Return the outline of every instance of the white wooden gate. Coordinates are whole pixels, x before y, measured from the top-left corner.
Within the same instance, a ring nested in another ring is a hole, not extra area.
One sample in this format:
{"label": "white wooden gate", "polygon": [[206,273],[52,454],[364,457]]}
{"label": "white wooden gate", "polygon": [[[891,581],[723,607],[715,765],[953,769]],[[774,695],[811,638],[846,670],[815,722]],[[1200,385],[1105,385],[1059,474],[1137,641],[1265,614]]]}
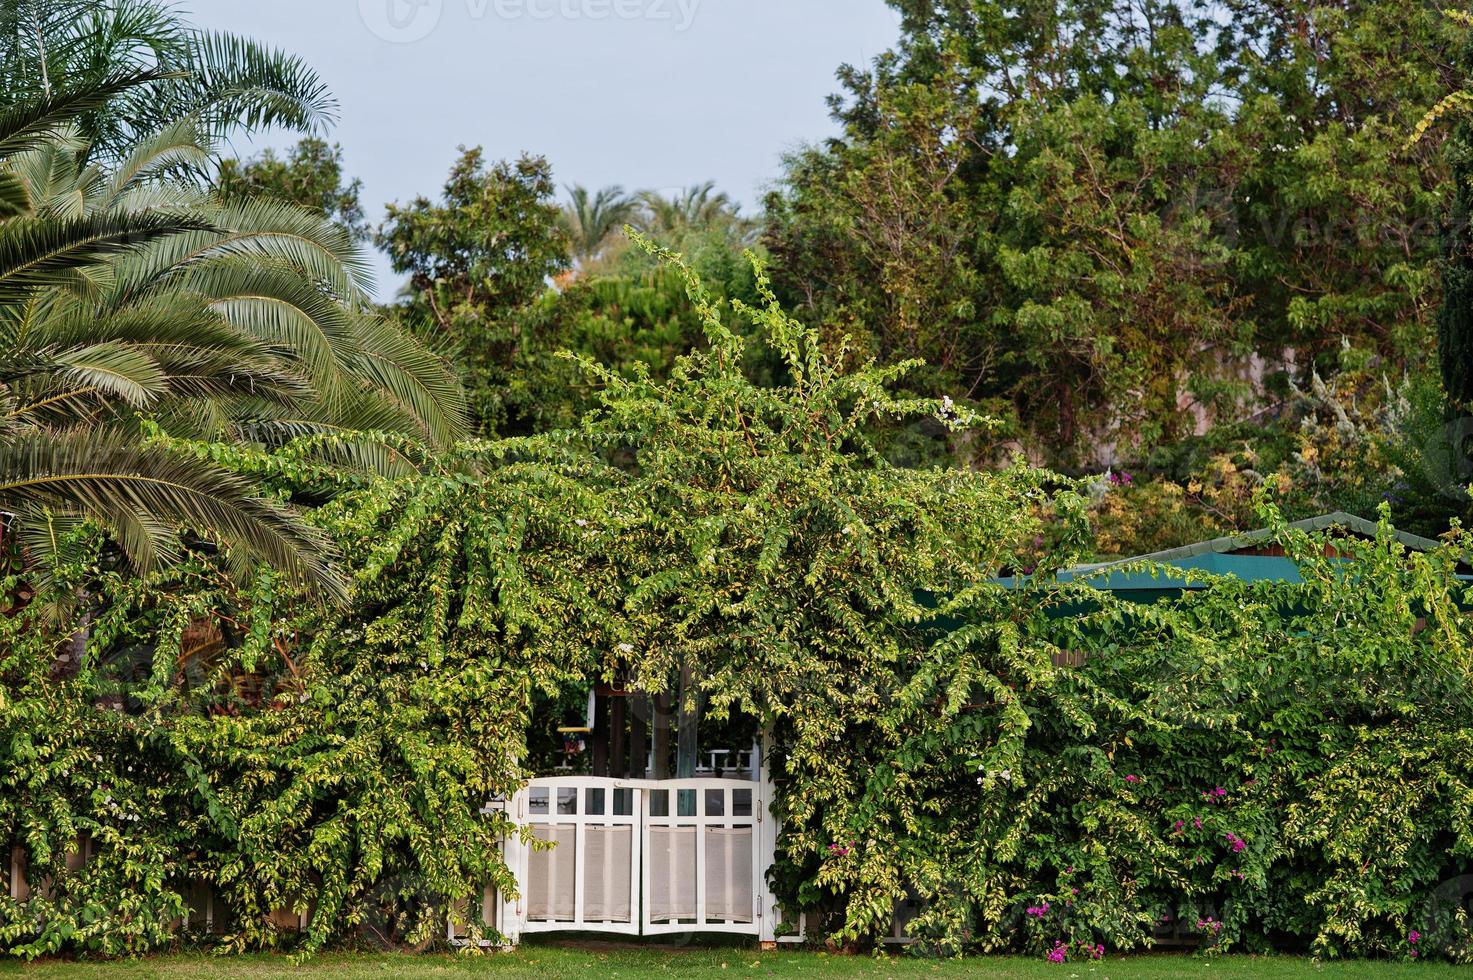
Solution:
{"label": "white wooden gate", "polygon": [[775,837],[762,820],[766,805],[762,783],[722,779],[632,780],[571,776],[536,779],[514,797],[510,808],[514,819],[550,848],[508,840],[505,855],[520,884],[521,899],[503,905],[501,931],[514,942],[520,932],[581,931],[636,935],[711,932],[764,935],[765,878]]}
{"label": "white wooden gate", "polygon": [[760,930],[761,904],[767,862],[761,862],[758,825],[762,809],[757,783],[714,779],[661,780],[644,792],[642,926],[645,935],[697,932],[719,932],[757,935]]}
{"label": "white wooden gate", "polygon": [[521,892],[520,932],[593,931],[638,935],[639,927],[640,816],[643,804],[642,787],[611,779],[588,777],[534,779],[513,801],[515,819],[530,827],[536,839],[553,845],[545,849],[522,843],[511,848]]}

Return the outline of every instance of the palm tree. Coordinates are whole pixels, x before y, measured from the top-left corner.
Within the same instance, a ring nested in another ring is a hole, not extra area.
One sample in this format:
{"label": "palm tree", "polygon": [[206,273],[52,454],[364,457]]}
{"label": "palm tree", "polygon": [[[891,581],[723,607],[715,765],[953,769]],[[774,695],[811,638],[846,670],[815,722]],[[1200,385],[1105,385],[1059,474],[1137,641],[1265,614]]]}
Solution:
{"label": "palm tree", "polygon": [[213,537],[341,595],[326,543],[282,506],[260,498],[246,480],[139,438],[144,419],[158,419],[170,433],[278,443],[303,434],[387,430],[443,445],[465,432],[464,398],[447,364],[369,310],[363,258],[347,233],[320,216],[272,200],[224,204],[175,175],[211,152],[191,119],[180,120],[122,154],[111,167],[92,162],[77,116],[111,101],[119,89],[150,84],[146,73],[0,111],[0,515],[20,534],[30,561],[43,565],[57,552],[66,526],[87,518],[104,526],[129,560],[142,567],[178,551],[181,531]]}
{"label": "palm tree", "polygon": [[658,239],[680,237],[693,232],[721,231],[737,246],[751,245],[759,232],[757,224],[741,215],[739,206],[724,192],[716,191],[714,182],[709,181],[685,189],[670,196],[651,191],[642,192],[638,199],[640,208],[634,224],[642,232]]}
{"label": "palm tree", "polygon": [[585,267],[599,258],[606,250],[611,239],[637,214],[638,200],[625,193],[624,188],[617,185],[606,187],[591,195],[587,188],[580,185],[573,185],[567,188],[569,199],[562,209],[563,224],[571,244],[572,255],[578,266]]}
{"label": "palm tree", "polygon": [[0,0],[0,105],[30,104],[62,92],[86,91],[117,75],[152,76],[147,82],[116,92],[108,101],[77,118],[89,151],[112,159],[126,154],[138,141],[175,122],[190,118],[203,135],[216,140],[235,130],[250,132],[276,126],[311,132],[332,120],[338,106],[323,81],[300,59],[233,35],[204,32],[191,27],[168,0]]}
{"label": "palm tree", "polygon": [[736,212],[727,193],[715,191],[715,182],[709,181],[679,191],[669,196],[653,191],[642,192],[639,196],[642,211],[638,225],[642,231],[653,233],[667,233],[710,224]]}

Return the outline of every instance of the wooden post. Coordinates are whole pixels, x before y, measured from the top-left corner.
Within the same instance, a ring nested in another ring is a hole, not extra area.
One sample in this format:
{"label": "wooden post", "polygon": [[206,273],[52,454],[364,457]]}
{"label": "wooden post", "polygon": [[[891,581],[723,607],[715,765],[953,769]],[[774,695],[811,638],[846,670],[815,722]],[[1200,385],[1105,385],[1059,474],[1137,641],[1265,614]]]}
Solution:
{"label": "wooden post", "polygon": [[594,711],[590,723],[593,729],[589,736],[591,741],[592,775],[606,778],[610,773],[610,732],[609,717],[610,713],[609,698],[595,696]]}
{"label": "wooden post", "polygon": [[610,758],[610,773],[617,778],[628,778],[630,769],[626,740],[626,696],[619,694],[611,698],[609,732]]}
{"label": "wooden post", "polygon": [[682,779],[695,778],[698,764],[698,751],[697,728],[700,708],[696,702],[697,694],[693,671],[687,660],[682,666],[680,676],[677,733],[677,758],[676,777]]}
{"label": "wooden post", "polygon": [[[781,828],[771,809],[775,791],[772,775],[770,757],[775,745],[773,727],[769,724],[765,728],[755,749],[758,784],[756,815],[758,822],[755,844],[756,854],[757,878],[754,882],[754,892],[758,895],[760,949],[769,950],[777,948],[777,931],[783,924],[783,910],[774,902],[769,890],[768,874],[776,862],[778,836]],[[805,934],[805,924],[801,918],[797,924],[799,939]]]}
{"label": "wooden post", "polygon": [[670,779],[670,759],[671,699],[669,693],[661,693],[654,696],[653,727],[653,778],[659,780]]}
{"label": "wooden post", "polygon": [[651,702],[647,695],[638,694],[635,708],[629,721],[629,767],[628,774],[629,778],[642,779],[646,777],[648,748],[647,735],[648,729],[646,719],[650,716]]}

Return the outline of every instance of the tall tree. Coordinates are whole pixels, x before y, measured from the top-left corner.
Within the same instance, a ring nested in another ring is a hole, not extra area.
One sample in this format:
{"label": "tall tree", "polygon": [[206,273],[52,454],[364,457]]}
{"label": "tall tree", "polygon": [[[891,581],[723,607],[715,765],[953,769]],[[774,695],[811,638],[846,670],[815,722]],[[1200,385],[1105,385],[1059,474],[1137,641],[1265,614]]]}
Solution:
{"label": "tall tree", "polygon": [[487,168],[481,149],[462,149],[437,202],[421,197],[406,205],[392,204],[375,240],[388,254],[395,270],[409,275],[406,316],[425,324],[439,342],[453,349],[468,383],[473,408],[483,428],[495,431],[524,431],[534,423],[540,393],[517,387],[527,373],[519,368],[525,357],[551,358],[556,351],[536,341],[540,324],[536,302],[546,294],[552,278],[570,267],[569,245],[549,165],[544,159],[525,156],[514,162],[499,162]]}
{"label": "tall tree", "polygon": [[567,188],[568,198],[562,212],[564,227],[568,236],[572,257],[580,267],[585,267],[601,256],[627,223],[636,216],[639,200],[625,193],[623,187],[616,185],[603,188],[594,193],[579,184]]}
{"label": "tall tree", "polygon": [[922,354],[940,366],[920,382],[933,391],[965,395],[1014,420],[1014,434],[1032,451],[1063,465],[1101,465],[1191,433],[1200,422],[1249,415],[1263,408],[1276,375],[1306,386],[1315,369],[1333,370],[1343,340],[1409,368],[1426,357],[1436,273],[1433,227],[1440,208],[1443,162],[1435,144],[1402,153],[1415,114],[1439,95],[1449,34],[1434,12],[1404,0],[1383,0],[1334,11],[1295,0],[1233,4],[1232,15],[1176,0],[1124,6],[1100,0],[1064,4],[1023,0],[893,0],[902,20],[901,42],[866,70],[841,69],[845,94],[832,102],[842,135],[792,157],[783,190],[769,199],[767,239],[783,291],[826,325],[829,337],[855,336],[863,349],[885,358]]}
{"label": "tall tree", "polygon": [[226,204],[169,175],[208,158],[210,149],[189,121],[177,123],[123,155],[116,166],[89,165],[76,114],[107,102],[126,80],[96,89],[66,93],[0,114],[0,197],[9,207],[0,227],[0,511],[19,527],[28,561],[41,564],[63,541],[62,529],[85,518],[109,527],[124,554],[140,567],[177,553],[182,534],[217,538],[339,592],[322,541],[276,504],[258,498],[248,482],[139,438],[151,421],[175,433],[279,443],[304,434],[382,428],[445,443],[464,430],[461,390],[441,361],[367,308],[363,261],[345,231],[293,205],[261,200]]}
{"label": "tall tree", "polygon": [[229,158],[220,160],[216,179],[221,195],[227,199],[264,196],[291,203],[326,216],[347,230],[356,241],[366,241],[371,233],[362,202],[362,180],[346,177],[342,148],[317,137],[306,137],[299,141],[282,157],[269,147],[257,156],[247,160]]}

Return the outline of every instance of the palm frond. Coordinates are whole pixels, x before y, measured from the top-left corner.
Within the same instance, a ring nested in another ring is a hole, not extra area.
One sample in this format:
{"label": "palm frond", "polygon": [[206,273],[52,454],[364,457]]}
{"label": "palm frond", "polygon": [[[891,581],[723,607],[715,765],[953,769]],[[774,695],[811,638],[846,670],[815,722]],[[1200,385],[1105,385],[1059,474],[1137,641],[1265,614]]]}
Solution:
{"label": "palm frond", "polygon": [[238,129],[251,133],[274,125],[311,133],[334,119],[337,106],[321,79],[302,60],[237,36],[196,31],[170,0],[6,0],[0,7],[0,84],[12,104],[36,103],[61,90],[93,90],[106,85],[113,76],[149,74],[155,77],[137,86],[120,88],[60,114],[80,118],[89,145],[101,158],[112,160],[125,155],[138,139],[182,120],[193,119],[208,138],[221,138]]}
{"label": "palm frond", "polygon": [[26,185],[19,177],[12,173],[0,172],[0,220],[25,213],[32,208]]}
{"label": "palm frond", "polygon": [[321,381],[331,378],[337,370],[339,360],[355,346],[357,340],[350,313],[292,267],[265,263],[255,257],[234,255],[192,266],[166,284],[171,292],[177,290],[199,298],[216,314],[241,334],[295,354]]}
{"label": "palm frond", "polygon": [[[114,534],[127,557],[140,568],[147,568],[161,549],[176,547],[179,532],[199,533],[250,554],[340,600],[347,594],[345,585],[333,567],[333,556],[325,538],[278,504],[257,496],[249,481],[202,462],[159,448],[127,444],[103,432],[61,434],[24,434],[0,441],[0,511],[14,515],[24,526],[52,514],[92,519]],[[31,553],[29,560],[47,562],[48,554]]]}
{"label": "palm frond", "polygon": [[97,393],[100,397],[116,399],[136,408],[146,407],[168,390],[167,376],[156,360],[139,347],[109,341],[59,353],[54,360],[54,372],[72,387]]}
{"label": "palm frond", "polygon": [[220,135],[238,126],[248,133],[278,126],[308,132],[324,128],[336,120],[338,105],[324,82],[302,59],[236,35],[208,32],[189,32],[188,43],[172,55],[167,66],[183,70],[185,77],[175,82],[171,90],[182,114],[197,119],[211,134]]}
{"label": "palm frond", "polygon": [[173,72],[155,68],[141,71],[112,72],[101,78],[34,99],[18,100],[0,110],[0,157],[7,157],[45,144],[57,129],[88,113],[103,109],[120,94],[172,78]]}
{"label": "palm frond", "polygon": [[567,188],[569,199],[562,209],[562,222],[572,245],[574,256],[581,262],[585,263],[598,257],[612,237],[637,214],[640,204],[639,199],[626,194],[623,187],[616,185],[603,188],[593,194],[582,185],[573,185]]}
{"label": "palm frond", "polygon": [[117,263],[120,288],[126,293],[141,292],[163,278],[195,266],[229,256],[245,256],[286,264],[313,282],[323,283],[334,297],[351,306],[366,306],[372,282],[371,266],[348,232],[320,215],[294,205],[267,199],[253,199],[199,210],[208,228],[163,239]]}
{"label": "palm frond", "polygon": [[465,436],[469,432],[468,411],[464,389],[447,363],[398,327],[377,316],[363,315],[356,320],[358,344],[346,360],[349,374],[371,383],[398,403],[406,415],[422,422],[424,436],[434,444],[447,445]]}
{"label": "palm frond", "polygon": [[139,248],[148,244],[191,235],[209,235],[208,225],[197,217],[163,214],[100,214],[73,218],[23,216],[0,222],[0,303],[22,302],[30,292],[55,284],[56,273],[95,263],[108,256]]}
{"label": "palm frond", "polygon": [[100,201],[95,205],[104,210],[117,207],[123,194],[141,183],[183,168],[191,167],[201,170],[210,156],[210,145],[202,139],[194,120],[184,119],[172,123],[148,139],[137,144],[118,163],[112,172]]}

